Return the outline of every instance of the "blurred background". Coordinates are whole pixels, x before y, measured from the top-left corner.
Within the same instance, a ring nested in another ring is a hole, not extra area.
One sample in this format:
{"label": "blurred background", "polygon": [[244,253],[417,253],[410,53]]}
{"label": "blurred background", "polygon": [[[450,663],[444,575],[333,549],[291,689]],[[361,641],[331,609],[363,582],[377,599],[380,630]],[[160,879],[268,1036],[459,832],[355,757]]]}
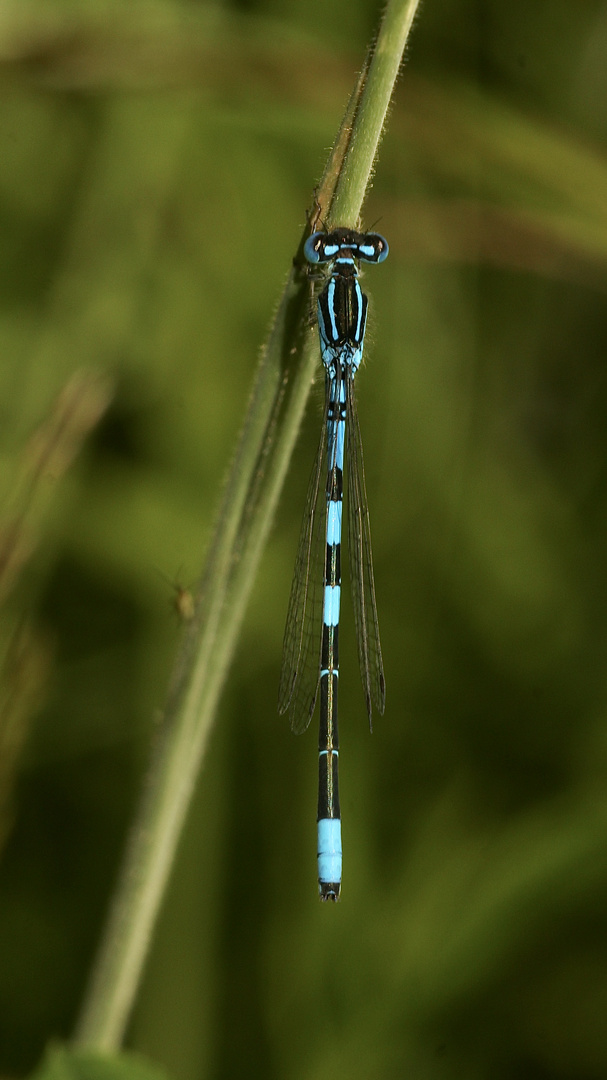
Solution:
{"label": "blurred background", "polygon": [[[283,629],[303,504],[320,425],[321,379],[315,388],[225,693],[126,1041],[182,1080],[357,1078],[592,1080],[607,1071],[607,4],[434,0],[420,9],[364,217],[390,239],[390,260],[364,278],[371,308],[366,365],[358,380],[387,686],[386,714],[368,731],[347,593],[340,644],[344,886],[340,905],[320,906],[316,886],[316,733],[295,738],[276,710]],[[0,342],[0,857],[0,1076],[19,1077],[34,1067],[50,1037],[70,1037],[104,920],[181,630],[175,599],[197,579],[267,329],[305,222],[305,213],[382,7],[376,0],[136,0],[4,0],[0,22]]]}

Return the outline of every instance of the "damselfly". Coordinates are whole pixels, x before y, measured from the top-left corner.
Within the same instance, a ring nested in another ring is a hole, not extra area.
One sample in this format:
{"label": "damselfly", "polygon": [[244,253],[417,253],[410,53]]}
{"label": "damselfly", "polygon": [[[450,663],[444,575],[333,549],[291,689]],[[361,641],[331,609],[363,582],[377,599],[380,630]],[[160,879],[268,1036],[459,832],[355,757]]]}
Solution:
{"label": "damselfly", "polygon": [[[346,449],[346,493],[348,512],[348,541],[352,594],[360,667],[370,725],[373,705],[383,714],[385,701],[385,687],[373,577],[370,529],[361,440],[353,382],[362,359],[368,301],[358,282],[359,261],[380,263],[388,256],[388,243],[376,233],[363,234],[345,228],[313,233],[305,243],[304,254],[310,264],[332,263],[330,276],[318,298],[317,310],[321,356],[325,369],[325,411],[319,449],[309,485],[286,623],[278,711],[289,711],[292,729],[299,734],[309,725],[320,688],[318,832],[318,874],[320,899],[338,901],[341,887],[342,854],[338,777],[338,638],[341,583],[340,554],[341,545],[344,455]],[[326,488],[320,483],[326,456]]]}

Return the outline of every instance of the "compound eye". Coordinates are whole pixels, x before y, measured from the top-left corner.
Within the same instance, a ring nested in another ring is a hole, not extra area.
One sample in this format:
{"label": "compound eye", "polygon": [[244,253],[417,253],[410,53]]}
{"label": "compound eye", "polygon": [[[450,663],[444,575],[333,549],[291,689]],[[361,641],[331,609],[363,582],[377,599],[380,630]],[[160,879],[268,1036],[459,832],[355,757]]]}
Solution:
{"label": "compound eye", "polygon": [[389,251],[389,247],[387,242],[384,237],[379,234],[374,234],[370,233],[365,235],[361,243],[358,245],[359,257],[366,261],[376,263],[381,263],[387,258]]}
{"label": "compound eye", "polygon": [[307,261],[313,265],[326,260],[324,250],[324,243],[326,234],[322,232],[315,232],[307,239],[304,245],[304,255]]}

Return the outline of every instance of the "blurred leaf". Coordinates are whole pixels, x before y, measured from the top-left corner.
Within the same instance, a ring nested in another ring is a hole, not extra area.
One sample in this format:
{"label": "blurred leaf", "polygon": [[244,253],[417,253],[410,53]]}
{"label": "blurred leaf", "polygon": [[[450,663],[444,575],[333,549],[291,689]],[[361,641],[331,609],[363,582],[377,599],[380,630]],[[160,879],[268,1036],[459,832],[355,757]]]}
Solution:
{"label": "blurred leaf", "polygon": [[85,439],[99,422],[111,399],[113,386],[107,375],[79,370],[70,379],[61,392],[47,419],[31,436],[16,466],[15,473],[8,482],[0,523],[0,603],[14,585],[15,579],[34,550],[45,525],[45,519],[58,493],[57,485],[81,448]]}
{"label": "blurred leaf", "polygon": [[49,1049],[43,1063],[31,1076],[31,1080],[167,1080],[167,1072],[137,1054],[106,1054],[54,1046]]}

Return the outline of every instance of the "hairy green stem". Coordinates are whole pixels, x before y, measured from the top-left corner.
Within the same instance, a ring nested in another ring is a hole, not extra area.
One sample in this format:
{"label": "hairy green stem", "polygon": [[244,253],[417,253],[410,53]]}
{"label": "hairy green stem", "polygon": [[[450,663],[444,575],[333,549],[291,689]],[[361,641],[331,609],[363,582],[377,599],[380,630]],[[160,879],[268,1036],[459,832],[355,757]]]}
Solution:
{"label": "hairy green stem", "polygon": [[[131,1009],[160,904],[246,606],[298,432],[317,360],[317,345],[305,324],[309,305],[309,283],[299,269],[301,246],[263,353],[236,453],[225,486],[222,504],[197,597],[196,616],[188,628],[176,660],[162,723],[157,735],[144,792],[130,836],[120,879],[75,1035],[75,1043],[109,1051],[119,1046]],[[357,224],[406,42],[418,0],[390,0],[377,38],[358,81],[316,197],[317,218],[346,225]]]}

